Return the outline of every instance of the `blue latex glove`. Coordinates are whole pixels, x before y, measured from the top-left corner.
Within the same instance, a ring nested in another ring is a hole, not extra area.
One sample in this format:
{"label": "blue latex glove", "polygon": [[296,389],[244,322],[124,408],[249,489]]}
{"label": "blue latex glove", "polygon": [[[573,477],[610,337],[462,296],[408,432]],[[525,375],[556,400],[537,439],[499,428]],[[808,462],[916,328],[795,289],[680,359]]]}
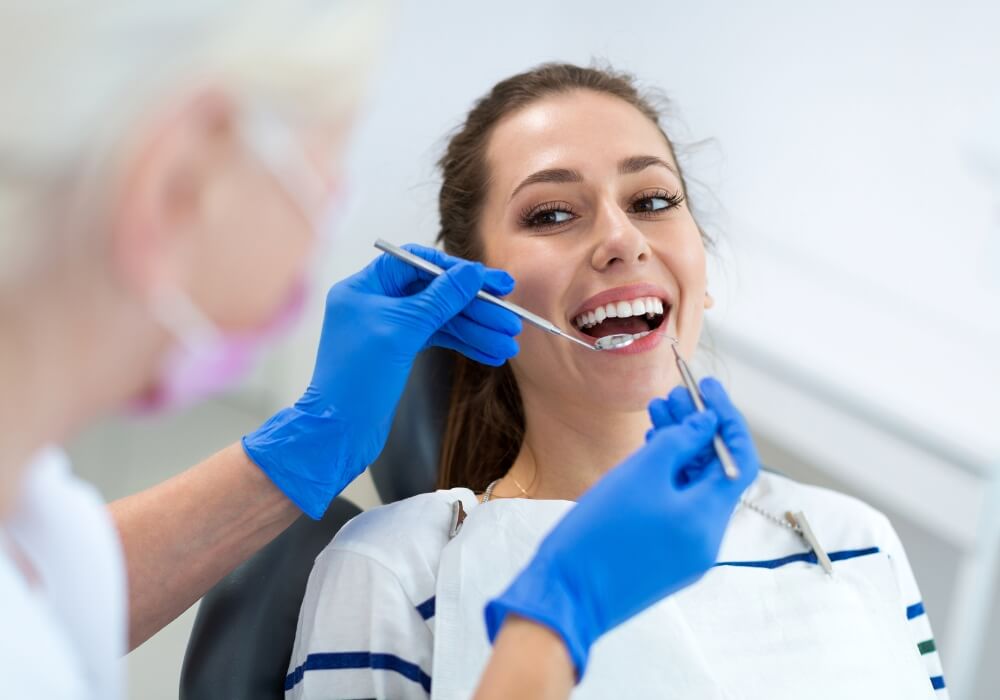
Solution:
{"label": "blue latex glove", "polygon": [[[536,555],[505,592],[487,605],[485,613],[489,638],[493,642],[507,614],[513,613],[548,626],[563,638],[580,679],[584,674],[591,645],[603,634],[667,596],[696,581],[715,563],[721,540],[740,495],[759,473],[758,457],[744,421],[717,382],[705,390],[706,411],[683,417],[682,422],[654,430],[646,444],[592,487],[542,542]],[[710,443],[718,428],[742,472],[734,482],[727,479]],[[650,405],[664,415],[660,400]],[[691,465],[708,465],[692,472]]]}
{"label": "blue latex glove", "polygon": [[[647,434],[647,441],[659,429],[679,424],[697,411],[690,394],[684,386],[678,386],[673,389],[666,399],[655,399],[650,403],[649,412],[654,427]],[[712,377],[707,377],[701,380],[699,387],[707,406],[720,402],[730,403],[728,397],[720,382]],[[678,475],[679,483],[685,483],[699,478],[703,470],[709,466],[715,453],[705,452],[688,464]],[[749,432],[745,431],[744,435],[735,439],[751,440]],[[755,449],[751,442],[748,449]]]}
{"label": "blue latex glove", "polygon": [[304,395],[291,407],[282,410],[242,440],[246,453],[293,502],[314,519],[322,516],[332,499],[379,455],[384,446],[398,402],[417,354],[431,345],[453,349],[478,362],[499,366],[519,350],[514,337],[521,332],[521,320],[511,312],[474,298],[481,288],[502,296],[513,290],[514,280],[507,273],[462,260],[423,246],[407,245],[407,249],[447,270],[437,278],[384,254],[359,273],[333,286],[328,292],[323,327],[313,377]]}

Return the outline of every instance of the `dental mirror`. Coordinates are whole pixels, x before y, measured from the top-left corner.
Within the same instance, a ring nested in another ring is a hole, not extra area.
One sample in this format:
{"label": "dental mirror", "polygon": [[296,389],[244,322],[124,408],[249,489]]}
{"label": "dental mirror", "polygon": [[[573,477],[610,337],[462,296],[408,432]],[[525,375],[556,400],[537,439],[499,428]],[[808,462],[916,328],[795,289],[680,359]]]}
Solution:
{"label": "dental mirror", "polygon": [[599,350],[611,350],[623,348],[629,346],[639,338],[643,337],[649,333],[647,332],[636,334],[614,334],[597,338],[593,348]]}

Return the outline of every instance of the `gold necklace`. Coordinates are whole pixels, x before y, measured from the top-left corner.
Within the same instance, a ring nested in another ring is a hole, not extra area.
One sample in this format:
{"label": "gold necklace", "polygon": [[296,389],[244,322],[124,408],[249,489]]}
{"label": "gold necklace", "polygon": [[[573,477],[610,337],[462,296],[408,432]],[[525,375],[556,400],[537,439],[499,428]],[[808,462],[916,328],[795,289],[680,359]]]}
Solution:
{"label": "gold necklace", "polygon": [[[509,476],[524,497],[529,498],[530,497],[527,491],[518,481],[511,471],[508,471],[508,474],[505,476]],[[537,463],[535,466],[533,477],[529,484],[528,489],[529,489],[533,486],[537,476]]]}
{"label": "gold necklace", "polygon": [[[503,478],[502,476],[501,479],[496,479],[487,486],[480,503],[487,503],[493,496],[493,492],[495,488]],[[504,476],[509,476],[524,497],[531,498],[528,494],[526,489],[521,485],[513,475],[508,472],[508,474]],[[529,484],[529,489],[534,483],[534,477]]]}

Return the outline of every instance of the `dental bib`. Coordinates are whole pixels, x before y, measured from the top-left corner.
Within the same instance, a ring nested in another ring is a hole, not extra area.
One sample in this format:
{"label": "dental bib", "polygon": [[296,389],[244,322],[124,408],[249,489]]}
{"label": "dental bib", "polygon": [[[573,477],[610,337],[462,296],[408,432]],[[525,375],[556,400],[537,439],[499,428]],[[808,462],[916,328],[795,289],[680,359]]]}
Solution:
{"label": "dental bib", "polygon": [[[587,673],[571,695],[576,700],[619,697],[725,699],[745,698],[842,700],[935,698],[926,670],[910,634],[889,558],[880,551],[836,562],[836,575],[830,578],[816,564],[797,562],[778,567],[716,566],[695,584],[656,605],[606,635],[594,645]],[[468,698],[473,694],[490,654],[482,612],[485,605],[528,562],[544,534],[574,505],[568,502],[509,499],[481,504],[470,511],[459,533],[443,549],[437,579],[433,686],[432,698]],[[730,527],[768,527],[738,514]],[[720,562],[740,558],[727,550],[725,543]]]}

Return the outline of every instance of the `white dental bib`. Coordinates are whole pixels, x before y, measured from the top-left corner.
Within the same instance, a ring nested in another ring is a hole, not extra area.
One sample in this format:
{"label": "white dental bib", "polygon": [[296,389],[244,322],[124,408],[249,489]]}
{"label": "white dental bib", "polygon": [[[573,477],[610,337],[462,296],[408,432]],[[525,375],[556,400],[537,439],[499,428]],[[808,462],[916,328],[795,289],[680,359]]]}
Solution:
{"label": "white dental bib", "polygon": [[[775,567],[718,565],[696,584],[658,604],[605,636],[593,647],[587,674],[571,696],[576,700],[616,698],[779,699],[916,699],[937,697],[909,629],[892,563],[884,551],[866,553],[834,561],[835,576],[829,578],[817,564],[799,561]],[[528,561],[542,537],[573,504],[568,502],[504,499],[473,507],[457,536],[443,548],[437,579],[432,698],[470,698],[490,654],[482,612],[488,599],[498,594]],[[761,537],[761,528],[771,528],[778,548],[788,555],[805,551],[798,538],[746,511],[737,511],[726,537],[719,561],[741,561],[740,552],[749,537]],[[817,517],[819,533],[833,528]]]}

